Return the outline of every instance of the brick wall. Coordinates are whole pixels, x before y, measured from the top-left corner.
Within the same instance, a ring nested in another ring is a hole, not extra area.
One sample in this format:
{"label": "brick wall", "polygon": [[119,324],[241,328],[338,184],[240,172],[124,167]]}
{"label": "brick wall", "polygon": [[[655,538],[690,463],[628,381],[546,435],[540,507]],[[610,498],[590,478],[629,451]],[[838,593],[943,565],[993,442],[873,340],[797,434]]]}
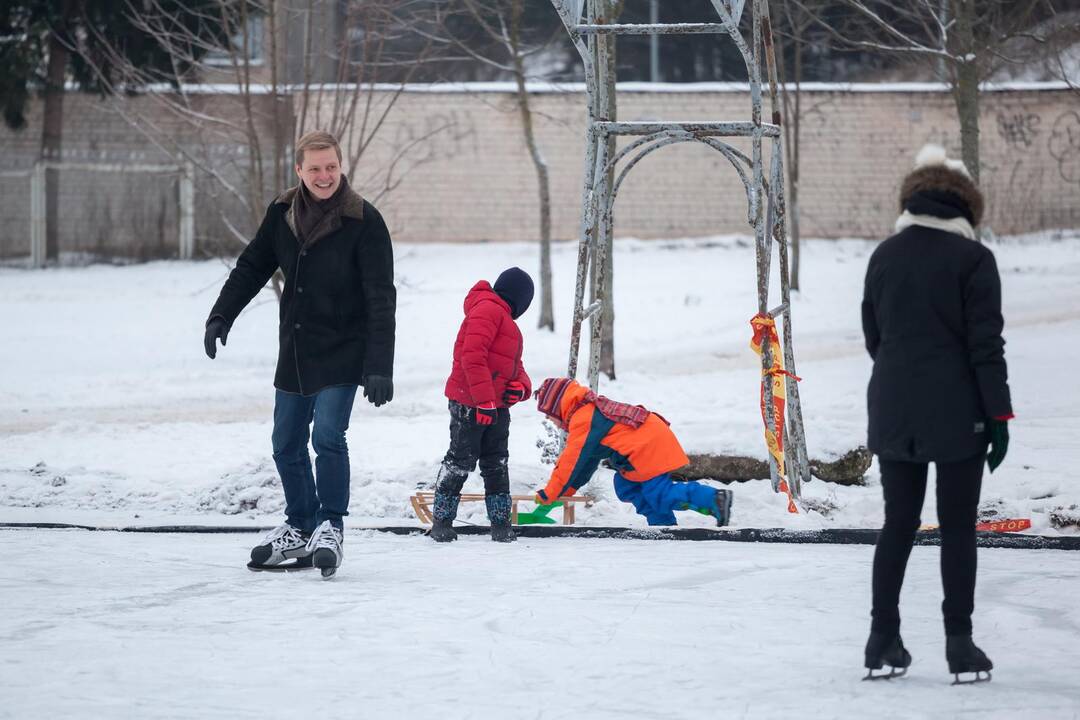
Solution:
{"label": "brick wall", "polygon": [[[391,157],[411,140],[436,133],[407,156],[410,169],[393,193],[379,203],[398,238],[411,241],[447,241],[533,239],[537,233],[536,175],[521,138],[519,118],[511,95],[498,93],[416,92],[401,96],[384,132],[352,175],[361,180],[387,166]],[[873,92],[868,91],[807,90],[803,100],[801,217],[805,237],[877,237],[888,231],[897,213],[897,188],[919,148],[928,141],[939,142],[959,157],[959,135],[951,95],[939,91]],[[1080,225],[1080,118],[1076,94],[1067,90],[990,91],[983,96],[981,122],[982,182],[988,202],[988,225],[999,234]],[[747,232],[746,197],[734,171],[721,154],[697,143],[666,147],[644,158],[627,177],[615,207],[616,235],[649,238]],[[540,93],[532,95],[540,147],[551,169],[554,235],[558,238],[577,237],[584,136],[584,98],[579,93]],[[708,92],[620,92],[619,120],[722,120],[750,119],[747,93],[721,90]],[[359,182],[370,196],[380,184]],[[732,144],[748,153],[750,143],[738,140]]]}
{"label": "brick wall", "polygon": [[[415,91],[403,93],[350,178],[381,209],[399,242],[534,240],[538,231],[536,176],[524,145],[513,95],[500,92]],[[959,156],[959,138],[951,95],[935,90],[875,92],[822,88],[805,91],[800,209],[804,237],[879,237],[887,233],[896,214],[896,189],[921,144],[935,140]],[[988,224],[996,233],[1015,233],[1055,227],[1080,227],[1080,112],[1075,94],[1065,89],[991,91],[983,95],[981,123],[982,185],[988,200]],[[615,207],[616,235],[649,238],[748,232],[745,195],[734,171],[721,154],[697,143],[666,147],[642,160],[628,176]],[[177,181],[176,176],[78,172],[67,173],[61,180],[61,249],[137,257],[175,256],[178,238]],[[539,143],[551,171],[554,235],[558,240],[577,237],[584,138],[584,98],[580,92],[542,92],[532,95]],[[126,124],[112,101],[73,92],[66,99],[64,159],[79,162],[164,163],[172,160]],[[2,176],[5,171],[30,168],[38,154],[41,105],[33,103],[26,131],[0,130],[0,258],[29,254],[29,179]],[[198,129],[144,97],[124,100],[125,112],[185,141],[187,147],[213,161],[227,182],[244,187],[250,152],[236,131],[214,123]],[[745,91],[719,90],[687,92],[619,91],[621,120],[749,119],[749,102]],[[239,244],[226,229],[224,217],[242,233],[250,234],[273,190],[264,191],[250,212],[219,183],[202,174],[196,182],[196,235],[200,252],[234,252]],[[202,96],[197,101],[209,114],[236,122],[245,117],[236,96],[221,93]],[[264,153],[272,146],[268,96],[253,96]],[[747,152],[747,141],[732,143]]]}

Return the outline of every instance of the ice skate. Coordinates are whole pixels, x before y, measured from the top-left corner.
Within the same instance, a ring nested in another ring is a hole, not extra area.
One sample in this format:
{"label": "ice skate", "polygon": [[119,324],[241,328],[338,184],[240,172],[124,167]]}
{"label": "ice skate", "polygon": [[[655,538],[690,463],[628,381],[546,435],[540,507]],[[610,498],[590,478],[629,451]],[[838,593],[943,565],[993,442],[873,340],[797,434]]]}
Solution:
{"label": "ice skate", "polygon": [[312,554],[312,561],[315,567],[319,568],[324,579],[328,579],[334,576],[342,561],[343,555],[343,532],[326,520],[312,534],[306,546]]}
{"label": "ice skate", "polygon": [[[310,559],[311,552],[307,549],[308,535],[296,528],[286,523],[275,528],[266,535],[257,546],[252,549],[248,566],[252,570],[274,569],[285,570],[311,566]],[[281,565],[288,559],[294,559],[298,562],[287,565]]]}
{"label": "ice skate", "polygon": [[[965,636],[947,636],[946,641],[946,656],[950,673],[954,674],[954,680],[953,685],[972,684],[990,681],[993,664],[983,651],[974,644],[970,635]],[[974,676],[963,680],[960,675],[972,673]]]}
{"label": "ice skate", "polygon": [[[863,680],[888,680],[905,675],[912,659],[910,653],[904,648],[902,640],[899,635],[888,635],[881,633],[871,632],[865,650],[865,660],[864,665],[868,671]],[[873,671],[882,669],[884,665],[889,665],[889,672],[875,675]]]}

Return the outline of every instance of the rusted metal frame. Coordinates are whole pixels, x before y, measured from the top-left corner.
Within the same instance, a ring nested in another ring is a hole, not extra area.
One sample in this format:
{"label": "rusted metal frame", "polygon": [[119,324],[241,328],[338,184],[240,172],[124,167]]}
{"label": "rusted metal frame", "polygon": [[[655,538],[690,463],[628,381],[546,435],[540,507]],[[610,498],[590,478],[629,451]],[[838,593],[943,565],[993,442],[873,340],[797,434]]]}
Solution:
{"label": "rusted metal frame", "polygon": [[597,25],[589,24],[577,24],[574,29],[581,35],[600,34],[643,35],[664,34],[668,35],[685,34],[721,34],[730,32],[726,23],[680,23],[658,24],[625,24],[614,23]]}
{"label": "rusted metal frame", "polygon": [[[609,134],[617,135],[638,136],[669,132],[688,132],[699,136],[752,137],[756,132],[765,137],[776,137],[780,135],[780,127],[767,123],[757,123],[742,121],[696,122],[666,122],[632,121],[619,122],[597,121],[598,128]],[[760,87],[758,93],[760,99]]]}
{"label": "rusted metal frame", "polygon": [[[751,186],[751,180],[739,161],[744,162],[747,166],[751,165],[751,159],[732,146],[712,137],[700,137],[687,133],[683,134],[654,135],[646,138],[647,142],[640,140],[633,144],[637,146],[646,145],[638,154],[634,156],[620,172],[612,190],[610,202],[613,207],[622,183],[629,172],[636,164],[646,156],[656,150],[669,145],[687,142],[700,142],[716,150],[725,156],[736,170],[747,194],[748,202]],[[609,165],[614,166],[616,162],[626,154],[626,147]],[[752,223],[753,219],[748,217],[748,222]]]}
{"label": "rusted metal frame", "polygon": [[[594,239],[596,151],[597,135],[595,126],[597,118],[596,65],[593,58],[596,52],[596,37],[590,37],[583,41],[573,28],[581,19],[581,10],[586,0],[577,0],[577,10],[572,15],[567,0],[552,0],[582,58],[586,88],[587,110],[585,161],[582,184],[582,207],[577,272],[575,288],[575,302],[568,362],[567,376],[573,378],[577,376],[582,324],[585,318],[584,298]],[[591,14],[587,17],[591,22],[594,18]],[[590,307],[596,304],[591,301]]]}
{"label": "rusted metal frame", "polygon": [[[793,346],[790,295],[789,245],[786,229],[786,205],[783,180],[784,175],[783,156],[780,137],[773,140],[772,153],[774,157],[771,202],[775,202],[776,208],[773,232],[778,244],[783,324],[783,347],[785,367],[791,375],[797,375]],[[788,473],[792,492],[795,498],[801,497],[801,483],[810,481],[810,470],[798,382],[790,375],[786,377],[787,422],[790,429],[790,440],[784,444],[789,469]]]}
{"label": "rusted metal frame", "polygon": [[737,12],[733,14],[732,10],[727,7],[727,0],[712,0],[712,4],[728,29],[729,34],[742,56],[749,72],[754,60],[753,54],[739,30],[739,26],[743,8],[743,2],[738,0]]}
{"label": "rusted metal frame", "polygon": [[[581,335],[581,326],[586,317],[584,306],[584,298],[595,241],[593,232],[596,202],[596,192],[595,179],[597,171],[597,133],[591,122],[586,132],[586,160],[583,173],[582,208],[575,293],[575,302],[572,322],[567,377],[575,378],[577,374]],[[591,299],[590,307],[595,304]]]}
{"label": "rusted metal frame", "polygon": [[581,21],[580,9],[575,13],[569,5],[567,0],[551,0],[554,7],[569,35],[571,40],[586,66],[586,76],[588,76],[588,67],[591,63],[590,50],[588,46],[577,29]]}

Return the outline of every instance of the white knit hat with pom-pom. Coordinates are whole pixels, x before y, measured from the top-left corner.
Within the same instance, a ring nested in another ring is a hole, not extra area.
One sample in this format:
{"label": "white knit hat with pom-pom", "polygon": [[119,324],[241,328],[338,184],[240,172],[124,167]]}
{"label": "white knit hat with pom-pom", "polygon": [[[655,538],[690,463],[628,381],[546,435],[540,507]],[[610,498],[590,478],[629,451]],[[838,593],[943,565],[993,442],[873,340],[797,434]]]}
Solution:
{"label": "white knit hat with pom-pom", "polygon": [[925,167],[936,166],[943,166],[949,169],[960,173],[971,180],[971,176],[965,165],[961,160],[947,158],[946,150],[942,146],[932,143],[924,145],[916,156],[915,165],[916,169]]}

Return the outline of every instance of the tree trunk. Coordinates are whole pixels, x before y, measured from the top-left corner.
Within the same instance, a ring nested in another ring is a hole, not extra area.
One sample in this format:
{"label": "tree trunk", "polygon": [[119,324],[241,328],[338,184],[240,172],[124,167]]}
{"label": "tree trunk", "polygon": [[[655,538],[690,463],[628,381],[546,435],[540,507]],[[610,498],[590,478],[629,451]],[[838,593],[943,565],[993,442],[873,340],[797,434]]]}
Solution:
{"label": "tree trunk", "polygon": [[[49,55],[44,93],[43,127],[40,154],[40,160],[47,162],[61,162],[62,148],[65,81],[69,57],[69,51],[56,29],[49,34]],[[50,168],[46,170],[45,178],[46,192],[46,259],[55,262],[59,257],[58,209],[59,199],[59,170]],[[64,18],[68,14],[70,3],[64,2],[62,11]]]}
{"label": "tree trunk", "polygon": [[979,137],[979,75],[975,47],[973,26],[975,22],[973,0],[957,0],[956,35],[958,47],[955,80],[953,91],[959,119],[962,158],[975,183],[979,184],[980,168]]}
{"label": "tree trunk", "polygon": [[[783,90],[784,123],[783,121],[785,160],[787,175],[787,213],[790,256],[790,289],[799,291],[800,241],[799,193],[802,56],[802,33],[805,25],[795,20],[787,0],[785,4],[785,19],[792,37],[794,66],[792,75],[788,76],[783,50],[777,54],[777,63]],[[794,83],[794,93],[789,92],[789,82]]]}
{"label": "tree trunk", "polygon": [[537,145],[529,98],[525,83],[525,76],[520,45],[520,32],[525,0],[514,0],[511,10],[510,48],[517,90],[516,95],[526,145],[537,175],[538,185],[540,220],[540,312],[538,328],[554,331],[551,255],[551,205],[549,171],[547,163]]}
{"label": "tree trunk", "polygon": [[[604,273],[604,296],[606,300],[603,311],[600,362],[600,370],[611,380],[616,379],[614,339],[614,325],[615,319],[613,285],[613,222],[609,222],[605,237],[598,239],[606,245]],[[612,34],[599,35],[598,42],[602,42],[600,58],[606,65],[607,85],[600,96],[605,103],[603,110],[605,120],[616,121],[617,117],[616,81],[617,77],[616,48],[616,36]],[[603,15],[597,19],[598,23],[616,23],[623,7],[623,0],[602,0]],[[608,158],[613,157],[616,150],[616,141],[614,137],[608,137]],[[607,173],[607,186],[612,189],[614,181],[614,169]]]}

